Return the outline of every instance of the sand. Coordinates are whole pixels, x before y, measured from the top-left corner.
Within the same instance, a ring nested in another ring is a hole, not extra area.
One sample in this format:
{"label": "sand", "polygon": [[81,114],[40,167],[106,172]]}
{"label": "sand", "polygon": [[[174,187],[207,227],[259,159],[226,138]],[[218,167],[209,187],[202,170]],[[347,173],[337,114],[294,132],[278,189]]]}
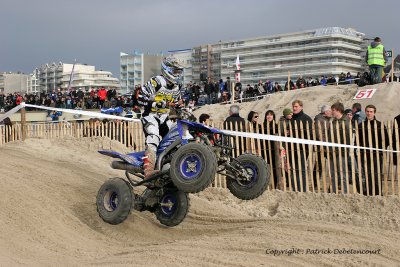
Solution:
{"label": "sand", "polygon": [[[111,148],[124,152],[124,146],[106,139],[86,138],[79,140],[66,138],[53,140],[30,139],[23,143],[8,143],[0,148],[1,171],[0,176],[0,266],[151,266],[294,266],[400,266],[400,260],[400,201],[400,197],[368,197],[357,195],[350,196],[309,193],[286,193],[278,191],[267,191],[258,199],[251,201],[242,201],[235,198],[225,189],[210,188],[200,193],[190,195],[191,206],[187,218],[176,228],[168,228],[160,225],[152,213],[134,211],[123,224],[115,226],[104,223],[97,214],[95,202],[96,194],[102,183],[111,177],[123,176],[123,172],[109,168],[110,159],[95,152],[100,148]],[[366,249],[376,254],[342,254],[334,254],[345,249]],[[273,251],[282,255],[272,255]],[[289,256],[290,251],[295,253]]]}

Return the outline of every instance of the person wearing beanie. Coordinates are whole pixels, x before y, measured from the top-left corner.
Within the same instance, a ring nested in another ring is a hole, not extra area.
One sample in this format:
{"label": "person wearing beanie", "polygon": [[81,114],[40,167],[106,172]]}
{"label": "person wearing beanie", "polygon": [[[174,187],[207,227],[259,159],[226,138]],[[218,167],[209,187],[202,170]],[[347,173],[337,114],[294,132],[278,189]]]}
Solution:
{"label": "person wearing beanie", "polygon": [[351,121],[353,116],[352,109],[345,109],[344,113],[349,120],[350,121]]}
{"label": "person wearing beanie", "polygon": [[285,108],[283,111],[283,115],[279,120],[280,128],[280,132],[282,136],[289,136],[290,130],[291,125],[290,122],[292,118],[293,113],[291,109],[289,108]]}
{"label": "person wearing beanie", "polygon": [[[288,119],[291,119],[291,115],[292,117],[293,113],[291,109],[289,108],[285,108],[283,111],[283,116]],[[290,117],[288,117],[289,115]]]}

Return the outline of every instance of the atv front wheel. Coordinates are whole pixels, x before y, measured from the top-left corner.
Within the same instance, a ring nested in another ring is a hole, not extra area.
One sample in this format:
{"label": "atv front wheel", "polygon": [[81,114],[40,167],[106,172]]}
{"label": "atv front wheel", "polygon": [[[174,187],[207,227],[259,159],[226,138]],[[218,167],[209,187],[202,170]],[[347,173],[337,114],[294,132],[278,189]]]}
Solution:
{"label": "atv front wheel", "polygon": [[106,222],[114,225],[122,223],[126,219],[130,213],[133,204],[132,191],[131,187],[128,182],[120,178],[112,178],[105,182],[101,187],[98,192],[96,200],[97,210],[101,218]]}
{"label": "atv front wheel", "polygon": [[[228,178],[227,181],[227,187],[233,195],[240,199],[245,200],[251,200],[256,198],[262,194],[266,189],[269,184],[270,180],[270,170],[267,164],[264,159],[255,155],[249,154],[241,155],[236,159],[248,174],[249,174],[250,178],[249,180]],[[240,177],[240,174],[236,173],[230,173],[236,177]]]}
{"label": "atv front wheel", "polygon": [[215,177],[217,169],[217,160],[215,155],[209,146],[199,143],[189,143],[181,147],[175,152],[171,161],[170,172],[170,177],[175,186],[180,190],[189,193],[194,193],[202,191],[211,184]]}
{"label": "atv front wheel", "polygon": [[157,219],[160,223],[169,227],[173,227],[181,223],[185,218],[189,208],[189,201],[188,194],[181,191],[172,189],[168,189],[163,195],[159,201],[159,205],[155,213]]}

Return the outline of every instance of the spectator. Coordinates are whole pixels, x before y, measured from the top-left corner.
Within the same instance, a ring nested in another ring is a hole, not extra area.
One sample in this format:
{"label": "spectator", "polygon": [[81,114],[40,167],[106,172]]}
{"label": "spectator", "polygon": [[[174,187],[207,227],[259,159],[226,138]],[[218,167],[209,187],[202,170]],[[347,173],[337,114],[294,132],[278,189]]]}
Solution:
{"label": "spectator", "polygon": [[259,115],[258,113],[254,111],[250,111],[247,117],[247,119],[251,128],[248,129],[250,133],[250,131],[251,131],[255,133],[259,133],[261,128],[259,122],[258,124]]}
{"label": "spectator", "polygon": [[239,99],[240,104],[241,103],[243,98],[243,93],[242,86],[241,82],[237,82],[236,84],[235,82],[235,88],[234,86],[235,92],[235,99]]}
{"label": "spectator", "polygon": [[301,89],[306,87],[306,82],[302,76],[300,75],[297,80],[296,83],[297,88]]}
{"label": "spectator", "polygon": [[[273,172],[274,184],[275,188],[278,188],[278,167],[276,163],[275,156],[275,154],[280,152],[275,150],[275,142],[269,140],[265,142],[262,142],[262,150],[266,151],[261,155],[272,168]],[[278,127],[276,123],[276,120],[274,111],[270,110],[268,110],[265,114],[263,125],[264,130],[264,134],[272,135],[276,135],[277,131],[278,131]],[[264,148],[263,146],[265,143],[266,147]]]}
{"label": "spectator", "polygon": [[204,86],[204,90],[207,96],[207,104],[212,104],[213,100],[214,88],[214,84],[210,77],[208,77],[208,81],[207,82]]}
{"label": "spectator", "polygon": [[221,103],[222,101],[222,93],[223,95],[225,85],[222,79],[220,79],[219,82],[219,91],[218,98]]}
{"label": "spectator", "polygon": [[325,76],[321,76],[319,83],[323,86],[326,86],[327,84],[327,80]]}
{"label": "spectator", "polygon": [[296,87],[293,82],[293,81],[290,80],[290,84],[288,88],[288,82],[285,83],[285,91],[288,91],[296,89]]}
{"label": "spectator", "polygon": [[50,115],[52,121],[54,122],[59,121],[59,118],[62,114],[63,113],[59,111],[55,111],[54,109]]}
{"label": "spectator", "polygon": [[322,105],[321,109],[321,113],[315,116],[314,121],[315,121],[316,135],[316,140],[325,142],[327,141],[326,137],[326,133],[330,132],[329,131],[329,124],[331,120],[332,116],[332,111],[330,106],[328,105]]}
{"label": "spectator", "polygon": [[291,122],[293,114],[292,110],[289,108],[285,108],[283,111],[283,115],[280,119],[279,121],[280,125],[280,132],[281,136],[289,136],[290,134]]}
{"label": "spectator", "polygon": [[361,110],[362,108],[360,103],[354,103],[352,106],[353,117],[352,120],[353,125],[355,126],[355,122],[359,123],[358,124],[362,123],[365,119],[366,118],[366,114]]}
{"label": "spectator", "polygon": [[343,71],[342,73],[341,71],[341,74],[339,76],[338,84],[346,84],[346,76]]}
{"label": "spectator", "polygon": [[77,93],[77,98],[80,100],[84,99],[84,91],[83,93],[82,88],[79,88],[78,92]]}
{"label": "spectator", "polygon": [[[248,124],[247,131],[247,132],[260,133],[261,133],[261,126],[259,123],[259,115],[258,113],[254,111],[250,111],[247,117]],[[259,143],[260,143],[259,139],[247,138],[246,142],[248,150],[247,152],[259,155],[261,154],[260,147]]]}
{"label": "spectator", "polygon": [[[316,138],[317,141],[327,142],[327,133],[329,133],[329,129],[330,123],[332,119],[332,111],[330,105],[322,105],[321,110],[319,114],[315,116],[314,120],[315,124]],[[316,161],[316,165],[315,163],[313,171],[314,183],[314,187],[318,186],[317,180],[317,176],[322,177],[322,167],[326,160],[326,150],[324,151],[323,146],[317,146]]]}
{"label": "spectator", "polygon": [[353,78],[350,72],[347,72],[345,80],[346,80],[346,84],[352,84],[353,82]]}
{"label": "spectator", "polygon": [[[363,178],[363,193],[370,195],[379,195],[382,191],[382,180],[383,152],[379,151],[371,151],[360,149],[361,157],[361,165],[362,169],[361,171]],[[359,128],[359,144],[361,147],[365,147],[381,149],[386,149],[389,143],[388,133],[386,127],[380,121],[376,120],[376,107],[373,105],[367,105],[365,109],[366,119],[362,124],[362,127]],[[360,186],[357,184],[357,188],[360,193]]]}
{"label": "spectator", "polygon": [[330,75],[327,80],[327,85],[336,85],[337,83],[336,79],[331,75]]}
{"label": "spectator", "polygon": [[230,77],[226,77],[226,80],[224,86],[224,91],[230,94],[231,94],[232,90],[231,84]]}
{"label": "spectator", "polygon": [[[312,139],[312,119],[308,115],[304,113],[303,108],[303,102],[299,100],[292,101],[293,114],[292,121],[292,131],[293,135],[292,137],[304,139]],[[296,167],[294,170],[297,180],[295,182],[292,175],[292,189],[296,190],[295,184],[297,186],[297,190],[301,192],[307,192],[306,169],[306,159],[308,158],[309,152],[308,145],[302,145],[296,144],[296,146],[300,153],[294,153],[293,161],[296,162]],[[293,162],[291,162],[291,166],[293,166]]]}
{"label": "spectator", "polygon": [[257,90],[260,95],[265,94],[267,91],[265,86],[262,81],[263,80],[259,80],[257,85],[255,85],[256,90]]}
{"label": "spectator", "polygon": [[215,103],[218,103],[219,102],[220,94],[220,88],[219,83],[218,81],[214,83],[214,89],[213,96],[215,100]]}
{"label": "spectator", "polygon": [[[336,148],[329,149],[332,151],[331,156],[330,172],[331,176],[331,192],[338,193],[338,190],[341,189],[342,193],[347,193],[348,176],[347,163],[345,155],[346,155],[347,150],[343,148]],[[344,113],[344,107],[342,103],[336,103],[331,106],[333,120],[332,123],[332,129],[327,136],[329,136],[328,140],[333,143],[350,145],[350,127],[349,121]]]}
{"label": "spectator", "polygon": [[208,126],[209,124],[210,126],[210,116],[211,115],[207,114],[204,113],[199,116],[199,121],[200,123]]}
{"label": "spectator", "polygon": [[268,94],[270,94],[274,92],[273,87],[273,85],[271,81],[270,80],[266,80],[266,81],[263,87],[265,92]]}
{"label": "spectator", "polygon": [[[229,116],[224,122],[224,129],[235,131],[245,131],[245,125],[246,123],[244,118],[243,118],[239,115],[239,111],[240,109],[238,105],[231,105],[229,111]],[[243,154],[245,151],[246,147],[242,147],[243,138],[240,138],[239,145],[239,154]],[[232,144],[231,147],[233,147]]]}
{"label": "spectator", "polygon": [[249,84],[247,84],[245,91],[245,98],[249,98],[254,97],[256,93],[255,92],[254,88]]}
{"label": "spectator", "polygon": [[361,72],[357,72],[357,74],[354,78],[354,83],[358,85],[359,85],[359,81],[361,78]]}
{"label": "spectator", "polygon": [[275,82],[273,89],[274,92],[278,92],[282,91],[282,89],[278,82]]}
{"label": "spectator", "polygon": [[374,40],[368,47],[366,55],[366,61],[369,67],[370,71],[371,80],[371,84],[375,84],[383,82],[382,81],[382,75],[383,69],[387,61],[385,48],[384,47],[381,43],[381,39],[377,36]]}
{"label": "spectator", "polygon": [[99,98],[100,102],[100,108],[103,108],[105,100],[107,99],[107,92],[103,86],[98,92],[97,94]]}
{"label": "spectator", "polygon": [[352,109],[345,109],[344,113],[348,119],[348,120],[352,122],[353,114]]}

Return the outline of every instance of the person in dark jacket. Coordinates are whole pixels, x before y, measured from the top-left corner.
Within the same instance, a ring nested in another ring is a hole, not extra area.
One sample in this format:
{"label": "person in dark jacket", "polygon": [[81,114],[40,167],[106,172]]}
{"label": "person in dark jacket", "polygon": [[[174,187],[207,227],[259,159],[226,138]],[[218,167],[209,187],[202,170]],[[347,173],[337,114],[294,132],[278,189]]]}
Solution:
{"label": "person in dark jacket", "polygon": [[[370,195],[379,195],[382,193],[383,163],[383,152],[379,151],[373,151],[360,149],[362,179],[363,181],[363,193]],[[366,119],[358,129],[359,146],[381,149],[386,149],[389,143],[388,132],[386,126],[375,118],[376,108],[374,105],[367,105],[365,109]],[[358,178],[357,180],[357,189],[361,194]]]}
{"label": "person in dark jacket", "polygon": [[[279,153],[280,152],[275,150],[275,142],[273,141],[266,141],[261,144],[265,144],[265,153],[263,150],[262,156],[271,167],[272,165],[274,184],[275,188],[278,188],[278,177],[277,173],[279,170],[275,158],[275,153]],[[272,135],[276,135],[278,131],[278,126],[276,122],[276,117],[274,111],[270,110],[268,110],[265,114],[263,125],[264,130],[264,134]]]}
{"label": "person in dark jacket", "polygon": [[355,122],[357,122],[359,124],[363,122],[365,120],[366,116],[364,112],[363,110],[362,112],[362,107],[360,103],[354,103],[352,106],[352,110],[353,114],[352,121],[354,128],[355,126]]}
{"label": "person in dark jacket", "polygon": [[[338,193],[338,188],[342,188],[342,193],[347,193],[348,175],[349,171],[347,168],[346,156],[347,150],[343,148],[334,147],[329,149],[330,154],[330,158],[331,190],[332,193]],[[332,143],[350,145],[350,123],[347,117],[344,113],[344,108],[343,104],[338,102],[331,106],[333,120],[331,125],[332,129],[328,132],[328,141]]]}
{"label": "person in dark jacket", "polygon": [[[327,133],[329,133],[329,127],[332,115],[332,111],[330,105],[321,105],[321,113],[315,116],[314,120],[315,124],[316,140],[326,142],[327,140]],[[314,166],[313,174],[314,178],[314,187],[317,187],[318,183],[317,184],[317,179],[322,177],[323,164],[325,164],[326,158],[326,149],[322,146],[316,146],[317,151],[316,156],[316,163]]]}
{"label": "person in dark jacket", "polygon": [[214,84],[210,77],[208,77],[208,81],[204,86],[204,90],[207,95],[207,104],[212,104],[213,100],[214,90]]}
{"label": "person in dark jacket", "polygon": [[[246,123],[245,119],[240,116],[239,113],[240,109],[238,105],[232,105],[229,110],[229,115],[224,122],[224,129],[228,130],[237,131],[246,131],[246,126],[245,128]],[[235,137],[239,139],[238,140],[239,145],[238,150],[239,148],[239,153],[242,154],[245,152],[245,145],[243,148],[242,143],[246,144],[245,143],[242,137]]]}
{"label": "person in dark jacket", "polygon": [[[306,160],[309,154],[309,149],[308,145],[300,144],[294,144],[295,149],[294,154],[292,161],[289,160],[291,166],[294,171],[295,176],[296,177],[292,176],[292,189],[296,191],[296,184],[297,186],[297,190],[301,192],[307,192]],[[312,125],[313,121],[308,115],[304,113],[303,108],[303,104],[301,100],[296,100],[292,102],[293,114],[291,122],[292,131],[293,135],[292,137],[302,139],[312,139]],[[297,181],[295,182],[295,177]],[[291,158],[289,155],[289,159]]]}

